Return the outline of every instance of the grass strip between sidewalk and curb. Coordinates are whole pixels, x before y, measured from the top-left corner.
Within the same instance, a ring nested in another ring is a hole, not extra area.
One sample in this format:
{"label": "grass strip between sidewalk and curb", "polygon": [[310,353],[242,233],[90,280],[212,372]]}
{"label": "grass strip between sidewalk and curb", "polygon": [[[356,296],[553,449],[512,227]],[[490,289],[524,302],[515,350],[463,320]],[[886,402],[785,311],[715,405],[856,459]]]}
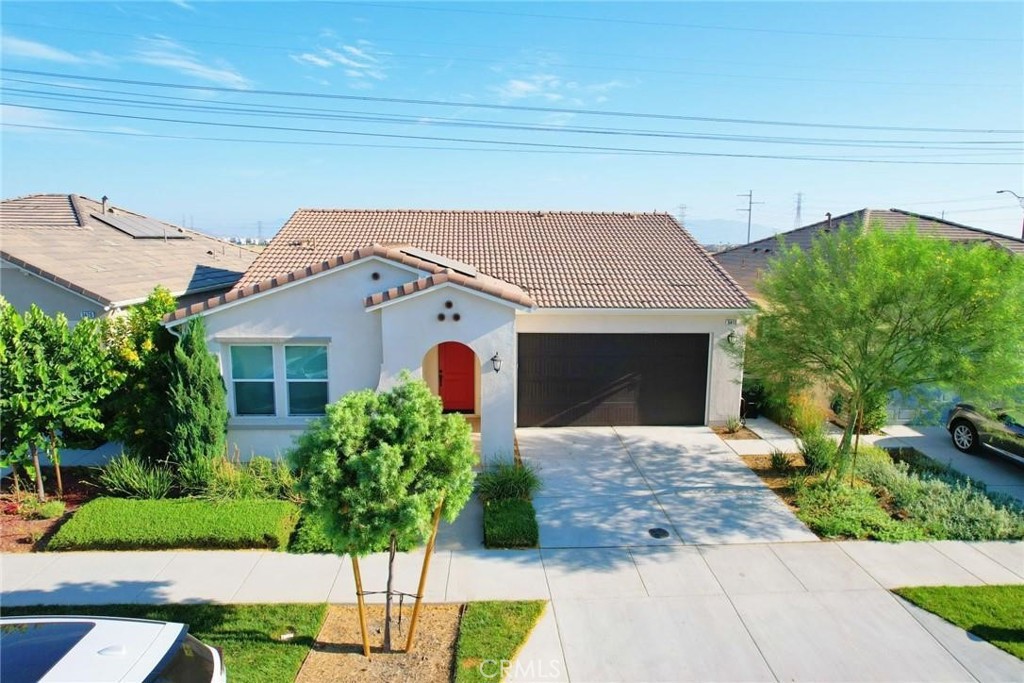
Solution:
{"label": "grass strip between sidewalk and curb", "polygon": [[512,662],[543,614],[547,604],[545,600],[532,601],[489,601],[468,603],[462,617],[456,653],[455,683],[482,683],[505,679],[504,673]]}
{"label": "grass strip between sidewalk and curb", "polygon": [[289,683],[293,682],[323,623],[327,609],[326,604],[250,604],[244,605],[188,604],[153,605],[110,604],[87,606],[43,605],[1,608],[0,613],[4,616],[38,615],[49,614],[123,617],[175,622],[188,624],[190,633],[208,645],[222,648],[229,681],[233,683]]}
{"label": "grass strip between sidewalk and curb", "polygon": [[1024,585],[987,585],[980,586],[952,587],[948,586],[899,588],[894,591],[897,595],[963,629],[1024,660]]}
{"label": "grass strip between sidewalk and curb", "polygon": [[286,547],[297,522],[299,514],[298,506],[290,502],[269,500],[240,500],[214,501],[199,499],[177,499],[143,500],[112,498],[99,498],[82,506],[48,543],[47,550],[149,550],[172,549],[281,549]]}

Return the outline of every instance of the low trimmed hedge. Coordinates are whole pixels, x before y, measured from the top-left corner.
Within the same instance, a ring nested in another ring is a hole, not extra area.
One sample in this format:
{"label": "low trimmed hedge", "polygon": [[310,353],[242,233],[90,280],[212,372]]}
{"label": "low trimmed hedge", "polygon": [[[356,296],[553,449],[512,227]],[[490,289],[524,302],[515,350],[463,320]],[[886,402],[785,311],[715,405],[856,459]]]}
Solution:
{"label": "low trimmed hedge", "polygon": [[300,517],[297,528],[288,546],[288,552],[297,554],[318,553],[334,553],[333,545],[327,537],[323,522],[319,517],[303,512]]}
{"label": "low trimmed hedge", "polygon": [[539,530],[535,510],[531,501],[522,499],[491,500],[484,505],[484,543],[489,548],[532,548],[537,546],[539,541]]}
{"label": "low trimmed hedge", "polygon": [[255,500],[212,501],[197,499],[176,499],[144,500],[109,498],[98,498],[82,506],[48,543],[47,550],[146,550],[169,549],[276,549],[286,547],[299,517],[298,507],[289,501]]}

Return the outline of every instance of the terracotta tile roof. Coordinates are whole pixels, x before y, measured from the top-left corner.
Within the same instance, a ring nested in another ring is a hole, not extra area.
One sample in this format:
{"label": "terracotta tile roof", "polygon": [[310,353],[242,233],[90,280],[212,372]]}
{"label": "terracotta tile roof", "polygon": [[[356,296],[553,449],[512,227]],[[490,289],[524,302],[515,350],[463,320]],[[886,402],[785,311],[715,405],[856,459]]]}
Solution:
{"label": "terracotta tile roof", "polygon": [[518,286],[542,308],[707,309],[743,309],[752,305],[746,294],[670,215],[657,213],[594,213],[590,212],[300,209],[296,211],[236,286],[243,288],[312,263],[321,262],[369,243],[406,244],[471,265],[488,276]]}
{"label": "terracotta tile roof", "polygon": [[234,285],[255,258],[255,252],[200,233],[162,222],[116,207],[108,206],[107,218],[119,224],[122,220],[167,233],[168,239],[156,238],[139,239],[96,217],[104,214],[101,202],[77,195],[29,195],[0,202],[0,257],[41,277],[95,300],[105,306],[118,307],[144,300],[156,285],[163,285],[178,297],[227,289]]}
{"label": "terracotta tile roof", "polygon": [[518,286],[481,274],[471,275],[459,272],[436,262],[418,257],[402,246],[385,247],[379,244],[371,244],[260,282],[236,288],[222,295],[179,309],[165,317],[165,322],[178,321],[216,307],[242,299],[366,258],[377,257],[412,267],[430,274],[404,285],[371,295],[363,300],[366,307],[374,306],[448,282],[490,295],[530,309],[536,305]]}
{"label": "terracotta tile roof", "polygon": [[[878,225],[884,230],[896,233],[912,223],[921,234],[963,243],[986,242],[1024,256],[1024,240],[938,218],[896,209],[881,210],[865,209],[834,217],[831,222],[834,229],[844,226],[863,225]],[[789,246],[809,247],[815,236],[829,228],[829,221],[825,220],[774,236],[718,252],[713,256],[748,292],[756,292],[759,273],[766,267],[771,257],[775,255],[777,246],[777,237],[782,237]]]}

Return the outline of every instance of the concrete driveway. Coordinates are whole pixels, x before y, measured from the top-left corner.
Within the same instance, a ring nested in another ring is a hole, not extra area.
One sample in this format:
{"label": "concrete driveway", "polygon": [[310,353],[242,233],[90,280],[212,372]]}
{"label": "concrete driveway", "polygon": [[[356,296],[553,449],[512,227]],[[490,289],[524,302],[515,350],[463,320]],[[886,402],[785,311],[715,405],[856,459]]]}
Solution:
{"label": "concrete driveway", "polygon": [[[655,546],[691,544],[719,544],[817,540],[813,535],[715,433],[705,427],[575,427],[571,428],[527,428],[516,430],[519,450],[523,460],[538,468],[545,486],[535,498],[542,548]],[[658,539],[649,531],[663,528],[668,534]]]}

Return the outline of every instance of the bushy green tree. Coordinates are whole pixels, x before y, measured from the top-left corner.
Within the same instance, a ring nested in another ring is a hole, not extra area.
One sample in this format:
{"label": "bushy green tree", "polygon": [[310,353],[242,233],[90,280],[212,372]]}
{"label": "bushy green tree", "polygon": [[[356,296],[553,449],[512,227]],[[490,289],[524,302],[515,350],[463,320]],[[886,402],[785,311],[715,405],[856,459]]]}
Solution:
{"label": "bushy green tree", "polygon": [[385,393],[367,390],[350,393],[326,408],[326,415],[309,426],[290,455],[307,513],[318,517],[336,553],[356,556],[387,550],[389,554],[384,640],[385,651],[391,650],[390,627],[395,551],[411,549],[431,537],[433,514],[440,504],[443,517],[452,522],[472,494],[474,457],[468,423],[460,415],[443,415],[441,402],[423,382],[403,377],[401,383]]}
{"label": "bushy green tree", "polygon": [[144,303],[133,307],[123,314],[104,320],[104,333],[114,361],[113,371],[118,384],[117,388],[104,403],[102,410],[107,419],[107,435],[112,440],[121,442],[127,451],[155,465],[166,460],[171,425],[166,409],[166,397],[171,378],[168,358],[173,351],[175,339],[161,324],[163,317],[176,308],[176,300],[167,288],[158,285]]}
{"label": "bushy green tree", "polygon": [[5,462],[16,463],[27,455],[31,457],[39,500],[45,499],[38,449],[44,448],[55,468],[58,495],[63,495],[60,467],[60,451],[68,433],[98,432],[104,429],[98,404],[113,389],[112,364],[97,321],[84,318],[71,329],[64,314],[49,316],[34,305],[22,316],[8,303],[0,299],[0,413],[2,447]]}
{"label": "bushy green tree", "polygon": [[[200,473],[211,471],[213,461],[225,454],[228,413],[225,388],[217,360],[210,353],[205,342],[205,328],[202,318],[194,317],[186,324],[169,360],[170,380],[166,396],[166,413],[170,424],[167,442],[167,459],[180,475]],[[184,482],[193,488],[206,482],[194,481]]]}
{"label": "bushy green tree", "polygon": [[786,392],[820,382],[841,393],[847,418],[838,460],[839,471],[850,467],[852,433],[870,399],[898,390],[906,392],[921,384],[943,385],[992,399],[1011,394],[1024,384],[1024,258],[988,244],[970,246],[922,236],[912,229],[896,232],[856,227],[819,235],[808,249],[783,246],[758,284],[765,302],[751,322],[746,343],[735,351],[745,355],[745,374]]}

